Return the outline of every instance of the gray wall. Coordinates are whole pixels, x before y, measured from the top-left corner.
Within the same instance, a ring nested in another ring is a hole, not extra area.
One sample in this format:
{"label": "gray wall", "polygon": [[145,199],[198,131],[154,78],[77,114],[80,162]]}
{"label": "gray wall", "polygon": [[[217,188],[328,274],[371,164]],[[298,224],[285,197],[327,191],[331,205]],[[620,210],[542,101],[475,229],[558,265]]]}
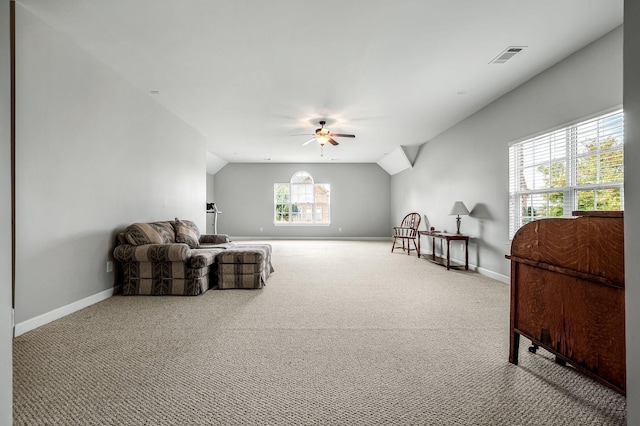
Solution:
{"label": "gray wall", "polygon": [[114,275],[106,272],[106,263],[111,257],[115,232],[136,221],[171,220],[176,217],[193,219],[202,230],[205,226],[206,152],[204,137],[154,101],[149,94],[131,85],[25,9],[17,5],[17,95],[19,100],[17,108],[16,293],[16,322],[21,322],[113,288]]}
{"label": "gray wall", "polygon": [[640,263],[636,260],[640,258],[640,175],[640,106],[640,3],[636,0],[625,0],[624,57],[625,61],[624,70],[625,146],[625,292],[626,302],[627,394],[627,425],[640,425],[640,369],[636,363],[640,358],[640,283]]}
{"label": "gray wall", "polygon": [[[463,217],[461,231],[473,237],[470,246],[470,263],[477,265],[481,271],[505,281],[509,273],[509,262],[503,257],[509,251],[508,226],[508,143],[609,108],[622,106],[622,65],[623,31],[620,27],[512,91],[431,140],[421,147],[413,169],[401,173],[392,177],[392,220],[396,223],[405,212],[413,210],[427,214],[430,224],[438,229],[455,230],[455,219],[447,214],[455,200],[463,200],[472,215]],[[462,251],[454,251],[453,255],[460,258]]]}
{"label": "gray wall", "polygon": [[[389,237],[391,233],[390,208],[390,176],[376,164],[228,164],[215,175],[215,190],[216,204],[222,212],[218,221],[218,231],[236,237],[287,238],[350,238]],[[312,175],[316,183],[331,183],[331,226],[273,226],[273,183],[290,182],[292,175],[299,171],[307,171]]]}
{"label": "gray wall", "polygon": [[11,312],[12,308],[11,267],[11,196],[10,157],[10,22],[10,0],[0,0],[0,7],[0,361],[0,425],[7,426],[12,425],[12,329]]}

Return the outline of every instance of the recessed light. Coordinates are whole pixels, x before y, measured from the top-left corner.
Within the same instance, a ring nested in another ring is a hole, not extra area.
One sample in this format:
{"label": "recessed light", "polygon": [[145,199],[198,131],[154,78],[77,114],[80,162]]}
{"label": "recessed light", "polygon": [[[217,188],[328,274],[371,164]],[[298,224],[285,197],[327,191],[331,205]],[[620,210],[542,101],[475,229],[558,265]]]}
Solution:
{"label": "recessed light", "polygon": [[160,93],[160,91],[158,90],[151,90],[150,93],[155,95],[159,95]]}
{"label": "recessed light", "polygon": [[455,94],[460,95],[464,95],[468,92],[464,91],[459,91]]}

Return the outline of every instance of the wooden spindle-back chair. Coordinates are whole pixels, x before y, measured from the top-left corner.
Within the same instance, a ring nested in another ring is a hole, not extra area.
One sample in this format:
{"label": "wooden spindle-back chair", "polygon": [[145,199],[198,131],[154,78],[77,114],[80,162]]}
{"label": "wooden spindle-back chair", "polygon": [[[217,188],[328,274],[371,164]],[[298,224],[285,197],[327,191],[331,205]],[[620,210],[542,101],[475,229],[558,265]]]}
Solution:
{"label": "wooden spindle-back chair", "polygon": [[419,236],[418,230],[421,220],[420,214],[414,212],[406,215],[403,220],[400,226],[396,227],[393,227],[394,241],[393,239],[392,253],[396,247],[397,249],[396,242],[398,239],[402,240],[402,247],[403,251],[406,251],[409,256],[412,249],[410,248],[411,242],[413,242],[414,248],[417,254],[418,248],[416,241]]}

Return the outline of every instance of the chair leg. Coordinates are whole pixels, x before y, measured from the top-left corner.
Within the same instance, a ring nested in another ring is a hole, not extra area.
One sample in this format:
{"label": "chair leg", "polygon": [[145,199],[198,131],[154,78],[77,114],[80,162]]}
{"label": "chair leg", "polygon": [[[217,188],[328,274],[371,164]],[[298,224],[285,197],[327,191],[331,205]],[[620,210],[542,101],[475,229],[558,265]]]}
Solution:
{"label": "chair leg", "polygon": [[[402,248],[403,252],[406,251],[408,255],[411,255],[411,251],[415,250],[417,254],[418,253],[418,249],[417,244],[415,238],[401,238],[402,242]],[[395,249],[396,248],[400,248],[400,247],[397,243],[397,238],[399,237],[394,237],[391,252],[393,253]],[[411,246],[411,242],[413,241],[414,248],[412,250]]]}

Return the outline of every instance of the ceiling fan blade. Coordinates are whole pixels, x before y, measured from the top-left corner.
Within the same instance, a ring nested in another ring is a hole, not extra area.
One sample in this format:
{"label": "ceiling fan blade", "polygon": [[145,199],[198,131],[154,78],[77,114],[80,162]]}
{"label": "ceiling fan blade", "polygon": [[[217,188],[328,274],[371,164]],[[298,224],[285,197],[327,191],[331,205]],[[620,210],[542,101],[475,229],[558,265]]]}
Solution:
{"label": "ceiling fan blade", "polygon": [[346,137],[355,138],[355,135],[350,134],[346,134],[330,133],[330,136],[335,137]]}
{"label": "ceiling fan blade", "polygon": [[303,146],[308,144],[314,141],[315,141],[315,137],[312,138],[302,144]]}
{"label": "ceiling fan blade", "polygon": [[328,139],[328,142],[335,146],[335,145],[339,145],[339,143],[332,138],[330,136]]}

